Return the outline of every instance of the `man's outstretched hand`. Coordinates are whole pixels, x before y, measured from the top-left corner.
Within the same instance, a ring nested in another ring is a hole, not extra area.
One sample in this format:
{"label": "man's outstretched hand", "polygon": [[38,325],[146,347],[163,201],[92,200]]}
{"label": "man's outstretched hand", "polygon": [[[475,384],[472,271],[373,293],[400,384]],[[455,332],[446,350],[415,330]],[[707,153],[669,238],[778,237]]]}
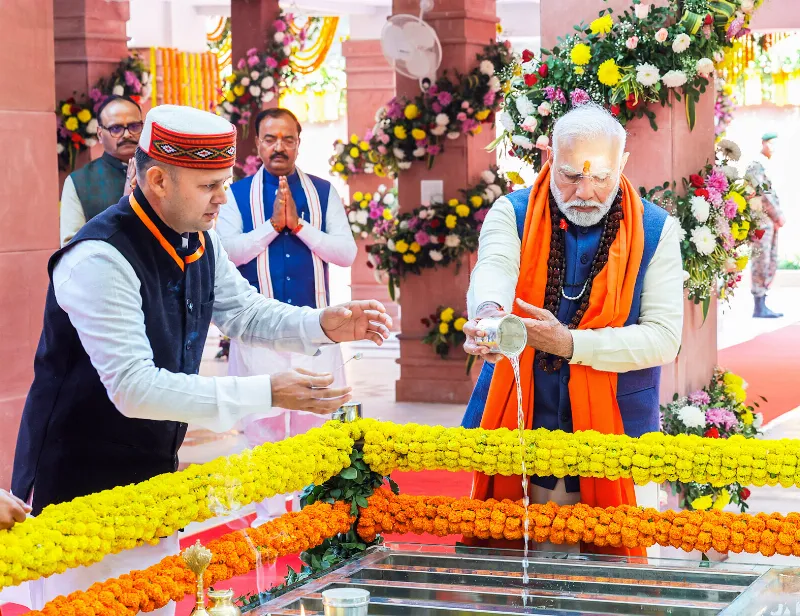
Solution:
{"label": "man's outstretched hand", "polygon": [[288,372],[271,375],[272,407],[310,412],[321,415],[330,414],[351,400],[352,387],[330,388],[334,380],[333,375],[329,374],[315,373],[299,369]]}
{"label": "man's outstretched hand", "polygon": [[329,339],[336,343],[366,340],[371,340],[380,346],[389,336],[389,329],[392,324],[392,320],[381,303],[376,300],[360,300],[346,303],[324,309],[320,317],[320,324],[324,332]]}

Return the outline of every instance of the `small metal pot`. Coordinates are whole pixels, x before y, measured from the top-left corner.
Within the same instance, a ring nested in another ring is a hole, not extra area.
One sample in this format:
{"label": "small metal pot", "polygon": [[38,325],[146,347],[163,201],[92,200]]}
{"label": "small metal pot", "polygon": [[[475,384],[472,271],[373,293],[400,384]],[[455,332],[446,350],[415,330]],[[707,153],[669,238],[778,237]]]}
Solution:
{"label": "small metal pot", "polygon": [[370,596],[369,591],[357,588],[338,588],[327,590],[322,592],[322,596],[325,616],[367,616]]}
{"label": "small metal pot", "polygon": [[515,357],[521,355],[527,344],[527,331],[521,318],[515,315],[507,315],[502,317],[481,319],[478,324],[479,329],[486,333],[481,337],[476,337],[476,344],[490,348],[493,352],[502,354],[508,357]]}

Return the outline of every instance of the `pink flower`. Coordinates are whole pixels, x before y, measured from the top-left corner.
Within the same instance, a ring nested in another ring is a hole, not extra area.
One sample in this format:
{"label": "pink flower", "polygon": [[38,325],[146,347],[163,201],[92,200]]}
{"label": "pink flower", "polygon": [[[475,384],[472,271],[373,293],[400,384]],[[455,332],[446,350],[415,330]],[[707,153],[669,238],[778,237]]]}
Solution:
{"label": "pink flower", "polygon": [[287,26],[286,22],[280,19],[277,19],[273,24],[273,28],[278,32],[282,32],[286,31],[287,27]]}
{"label": "pink flower", "polygon": [[442,112],[443,108],[441,104],[437,102],[433,102],[432,104],[432,108],[434,112],[438,114]]}
{"label": "pink flower", "polygon": [[729,185],[728,181],[724,173],[718,169],[714,169],[708,176],[706,180],[706,184],[707,188],[713,188],[721,193],[725,193],[728,191]]}
{"label": "pink flower", "polygon": [[249,49],[248,49],[246,53],[247,56],[257,55],[258,53],[258,49],[254,47]]}
{"label": "pink flower", "polygon": [[444,107],[448,106],[452,102],[453,98],[449,92],[444,91],[437,94],[437,98],[438,102]]}
{"label": "pink flower", "polygon": [[414,236],[415,241],[422,247],[430,243],[430,238],[428,234],[424,231],[420,230]]}
{"label": "pink flower", "polygon": [[636,49],[638,46],[639,39],[637,36],[633,36],[626,40],[626,47],[631,50]]}
{"label": "pink flower", "polygon": [[727,431],[729,431],[738,426],[738,420],[733,412],[726,408],[711,408],[706,413],[706,421],[710,424],[715,424]]}
{"label": "pink flower", "polygon": [[590,97],[587,92],[579,88],[577,88],[570,93],[571,102],[573,106],[577,106],[585,104],[591,101]]}
{"label": "pink flower", "polygon": [[250,56],[247,58],[247,62],[248,66],[252,67],[258,64],[260,60],[258,56],[256,55],[252,55],[254,56]]}
{"label": "pink flower", "polygon": [[382,154],[386,154],[388,150],[387,150],[386,146],[382,145],[379,145],[377,148],[379,153]]}
{"label": "pink flower", "polygon": [[469,105],[468,101],[463,101],[461,105],[461,108],[464,109],[468,109]]}
{"label": "pink flower", "polygon": [[473,119],[469,118],[463,122],[462,127],[462,131],[466,133],[472,130],[479,125],[479,122]]}
{"label": "pink flower", "polygon": [[457,120],[463,122],[467,120],[467,114],[464,112],[459,112],[457,115]]}
{"label": "pink flower", "polygon": [[242,70],[246,67],[246,63],[245,59],[240,59],[237,64],[237,68],[238,70]]}
{"label": "pink flower", "polygon": [[92,88],[89,93],[89,97],[94,101],[98,101],[104,97],[104,96],[100,89],[96,88]]}
{"label": "pink flower", "polygon": [[278,66],[278,62],[275,58],[271,56],[267,56],[265,59],[265,63],[268,68],[273,69],[277,68]]}
{"label": "pink flower", "polygon": [[432,144],[427,147],[427,151],[429,155],[434,156],[435,156],[441,153],[442,149],[441,145],[436,144]]}
{"label": "pink flower", "polygon": [[727,199],[724,204],[724,214],[729,220],[735,217],[737,213],[737,204],[731,199]]}
{"label": "pink flower", "polygon": [[709,394],[703,390],[699,390],[689,394],[688,399],[691,404],[697,406],[706,404],[710,404],[711,400]]}
{"label": "pink flower", "polygon": [[477,223],[482,223],[488,214],[489,208],[481,208],[473,213],[473,218]]}
{"label": "pink flower", "polygon": [[391,140],[391,139],[389,135],[385,133],[383,133],[380,137],[380,139],[381,143],[385,144],[389,144]]}
{"label": "pink flower", "polygon": [[484,96],[483,100],[483,104],[487,107],[491,107],[494,105],[496,98],[496,92],[489,90]]}
{"label": "pink flower", "polygon": [[664,43],[667,39],[669,35],[669,33],[667,29],[666,28],[662,28],[656,32],[655,37],[656,41],[660,43]]}

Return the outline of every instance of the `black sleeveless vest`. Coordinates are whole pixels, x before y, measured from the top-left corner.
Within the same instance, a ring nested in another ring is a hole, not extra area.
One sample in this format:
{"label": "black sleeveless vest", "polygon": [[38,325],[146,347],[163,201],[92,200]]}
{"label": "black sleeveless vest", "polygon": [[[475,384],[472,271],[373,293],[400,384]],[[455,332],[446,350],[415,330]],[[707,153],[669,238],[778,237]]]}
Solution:
{"label": "black sleeveless vest", "polygon": [[104,152],[100,158],[94,160],[71,174],[72,181],[84,212],[85,218],[88,221],[111,206],[118,202],[123,195],[127,172],[127,168],[122,161]]}
{"label": "black sleeveless vest", "polygon": [[[58,305],[52,285],[52,271],[63,254],[84,240],[102,240],[114,246],[131,265],[140,281],[146,332],[153,352],[155,367],[176,373],[197,374],[213,309],[215,256],[210,237],[205,233],[206,253],[183,271],[131,208],[128,196],[87,223],[70,244],[54,254],[48,266],[51,279],[46,300],[43,330],[35,358],[34,381],[25,404],[15,454],[12,489],[20,498],[27,498],[33,488],[33,511],[35,515],[48,505],[114,487],[142,481],[178,469],[177,452],[186,434],[186,423],[126,418],[113,404],[65,311]],[[200,244],[198,234],[191,234],[188,249],[181,249],[181,235],[164,225],[138,189],[133,193],[147,215],[182,257],[195,253]]]}

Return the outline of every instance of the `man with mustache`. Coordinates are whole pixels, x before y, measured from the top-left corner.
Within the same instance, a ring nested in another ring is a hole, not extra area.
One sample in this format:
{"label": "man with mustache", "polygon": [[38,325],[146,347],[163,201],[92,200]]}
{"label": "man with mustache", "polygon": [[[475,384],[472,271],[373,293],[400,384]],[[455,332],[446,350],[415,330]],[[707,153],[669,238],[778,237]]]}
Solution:
{"label": "man with mustache", "polygon": [[[499,199],[492,208],[481,231],[478,260],[469,286],[465,350],[486,360],[462,423],[463,427],[518,428],[516,386],[510,362],[476,344],[476,336],[482,336],[481,319],[513,313],[524,318],[529,344],[519,359],[525,428],[571,431],[588,430],[634,436],[659,430],[659,366],[675,360],[681,340],[683,317],[683,286],[678,221],[658,207],[642,199],[622,172],[627,161],[625,130],[609,112],[593,103],[574,108],[556,122],[548,157],[533,186]],[[636,503],[632,481],[569,477],[562,478],[533,476],[529,485],[533,503],[553,501],[562,506],[579,502],[601,507]],[[522,499],[521,477],[474,476],[473,498]],[[615,553],[637,553],[620,549]]]}
{"label": "man with mustache", "polygon": [[[259,157],[264,164],[256,174],[234,183],[227,192],[227,203],[223,205],[217,229],[230,258],[247,280],[262,294],[296,306],[323,308],[329,304],[328,263],[347,268],[354,262],[357,250],[342,202],[334,187],[327,180],[305,173],[297,167],[302,127],[290,110],[274,108],[261,111],[255,121]],[[238,376],[261,375],[298,368],[333,374],[336,385],[345,385],[342,355],[338,346],[322,348],[320,355],[312,358],[270,349],[256,348],[231,340],[228,374]],[[310,414],[286,413],[279,416],[258,419],[251,417],[244,421],[244,432],[251,446],[301,433],[321,423],[323,418]],[[277,496],[256,506],[258,514],[254,526],[286,512],[286,497]],[[300,505],[295,494],[294,510]]]}
{"label": "man with mustache", "polygon": [[118,202],[125,192],[128,164],[133,156],[144,125],[140,106],[129,98],[112,94],[99,106],[97,114],[97,134],[104,150],[104,154],[68,176],[62,190],[60,217],[60,230],[61,246],[66,245],[86,222],[112,205]]}

